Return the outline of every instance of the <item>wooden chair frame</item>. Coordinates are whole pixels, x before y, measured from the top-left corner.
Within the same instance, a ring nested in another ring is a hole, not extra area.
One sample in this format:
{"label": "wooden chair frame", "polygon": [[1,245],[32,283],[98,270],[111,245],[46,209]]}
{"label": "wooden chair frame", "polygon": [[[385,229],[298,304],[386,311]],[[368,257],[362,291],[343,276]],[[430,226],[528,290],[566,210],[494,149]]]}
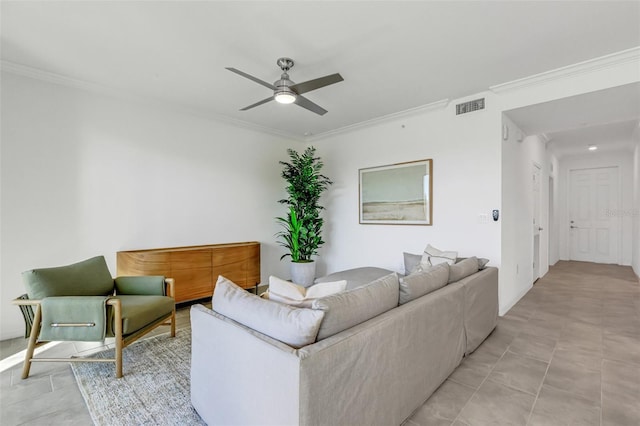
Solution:
{"label": "wooden chair frame", "polygon": [[[24,362],[22,374],[22,379],[26,379],[29,375],[31,363],[36,362],[115,362],[116,372],[116,378],[121,378],[123,375],[123,361],[122,353],[123,349],[157,327],[163,325],[170,326],[171,337],[175,337],[175,313],[176,315],[175,303],[171,313],[163,316],[139,330],[131,334],[123,336],[122,331],[122,312],[121,301],[116,298],[111,298],[106,301],[107,306],[112,306],[114,311],[114,319],[115,325],[114,329],[115,339],[115,358],[102,359],[96,358],[79,358],[75,357],[67,358],[35,358],[34,355],[35,348],[47,342],[39,342],[38,337],[41,327],[42,312],[41,311],[41,300],[19,299],[14,299],[12,303],[19,306],[30,306],[35,307],[35,313]],[[165,278],[166,290],[166,294],[175,299],[175,281],[171,278]]]}

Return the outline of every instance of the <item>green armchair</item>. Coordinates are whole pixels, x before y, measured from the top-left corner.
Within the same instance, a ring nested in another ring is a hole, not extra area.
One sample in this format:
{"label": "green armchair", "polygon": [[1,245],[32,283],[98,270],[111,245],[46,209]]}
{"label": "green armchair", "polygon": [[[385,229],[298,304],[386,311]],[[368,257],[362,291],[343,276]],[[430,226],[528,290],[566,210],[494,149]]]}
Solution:
{"label": "green armchair", "polygon": [[[24,317],[29,341],[25,357],[22,378],[28,378],[31,362],[103,362],[108,361],[115,362],[116,378],[122,377],[122,349],[160,325],[170,325],[171,336],[175,337],[174,279],[156,276],[118,277],[113,280],[103,256],[99,256],[67,266],[29,270],[22,274],[27,293],[12,302],[20,307]],[[115,337],[115,359],[77,358],[42,358],[33,356],[35,348],[43,343],[51,341],[103,341],[107,337]]]}

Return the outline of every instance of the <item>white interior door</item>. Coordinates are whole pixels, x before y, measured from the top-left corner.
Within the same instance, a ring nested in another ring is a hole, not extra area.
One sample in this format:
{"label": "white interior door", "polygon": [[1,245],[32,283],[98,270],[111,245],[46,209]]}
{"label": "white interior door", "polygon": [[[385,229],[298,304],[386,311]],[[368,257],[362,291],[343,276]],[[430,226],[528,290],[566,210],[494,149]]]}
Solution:
{"label": "white interior door", "polygon": [[571,247],[570,254],[572,260],[585,261],[600,263],[619,263],[619,226],[618,219],[614,213],[618,207],[618,194],[619,184],[617,167],[607,167],[609,168],[579,169],[570,171],[570,235]]}

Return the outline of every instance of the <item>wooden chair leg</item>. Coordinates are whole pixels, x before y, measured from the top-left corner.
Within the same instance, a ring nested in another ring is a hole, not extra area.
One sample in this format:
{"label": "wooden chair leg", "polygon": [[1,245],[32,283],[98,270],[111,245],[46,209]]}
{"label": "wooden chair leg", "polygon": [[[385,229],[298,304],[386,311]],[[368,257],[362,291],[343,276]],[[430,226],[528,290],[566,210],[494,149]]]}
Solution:
{"label": "wooden chair leg", "polygon": [[[165,282],[167,286],[166,291],[167,295],[175,299],[175,280],[172,278],[165,278]],[[176,324],[176,313],[175,304],[174,304],[172,313],[171,318],[171,325],[170,323],[171,331],[171,337],[175,337],[176,329],[175,330]]]}
{"label": "wooden chair leg", "polygon": [[113,305],[114,311],[115,331],[114,329],[116,347],[115,348],[115,356],[116,378],[121,378],[123,375],[123,359],[122,355],[123,347],[123,343],[122,317],[121,304],[120,300],[115,299],[111,299],[111,301],[116,302]]}
{"label": "wooden chair leg", "polygon": [[176,333],[176,314],[175,305],[171,316],[171,337],[175,337]]}
{"label": "wooden chair leg", "polygon": [[21,378],[26,379],[29,375],[31,363],[36,345],[41,326],[41,306],[39,303],[36,308],[33,325],[32,327],[24,362],[22,374]]}

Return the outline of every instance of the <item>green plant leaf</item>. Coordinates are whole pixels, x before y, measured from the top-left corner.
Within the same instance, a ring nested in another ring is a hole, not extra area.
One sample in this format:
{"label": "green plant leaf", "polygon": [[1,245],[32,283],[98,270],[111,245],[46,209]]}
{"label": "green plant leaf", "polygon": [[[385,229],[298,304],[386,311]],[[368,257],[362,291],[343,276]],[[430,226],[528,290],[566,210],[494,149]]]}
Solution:
{"label": "green plant leaf", "polygon": [[288,197],[277,201],[286,205],[290,208],[286,218],[280,217],[275,219],[283,226],[284,230],[276,234],[280,240],[278,243],[289,250],[282,258],[291,256],[292,261],[310,261],[311,256],[317,254],[317,249],[325,242],[320,238],[323,220],[320,216],[320,211],[324,209],[319,203],[320,196],[332,183],[328,178],[320,173],[324,163],[316,156],[314,147],[308,147],[301,155],[292,149],[288,149],[289,161],[279,161],[283,167],[281,176],[288,182],[285,188]]}

